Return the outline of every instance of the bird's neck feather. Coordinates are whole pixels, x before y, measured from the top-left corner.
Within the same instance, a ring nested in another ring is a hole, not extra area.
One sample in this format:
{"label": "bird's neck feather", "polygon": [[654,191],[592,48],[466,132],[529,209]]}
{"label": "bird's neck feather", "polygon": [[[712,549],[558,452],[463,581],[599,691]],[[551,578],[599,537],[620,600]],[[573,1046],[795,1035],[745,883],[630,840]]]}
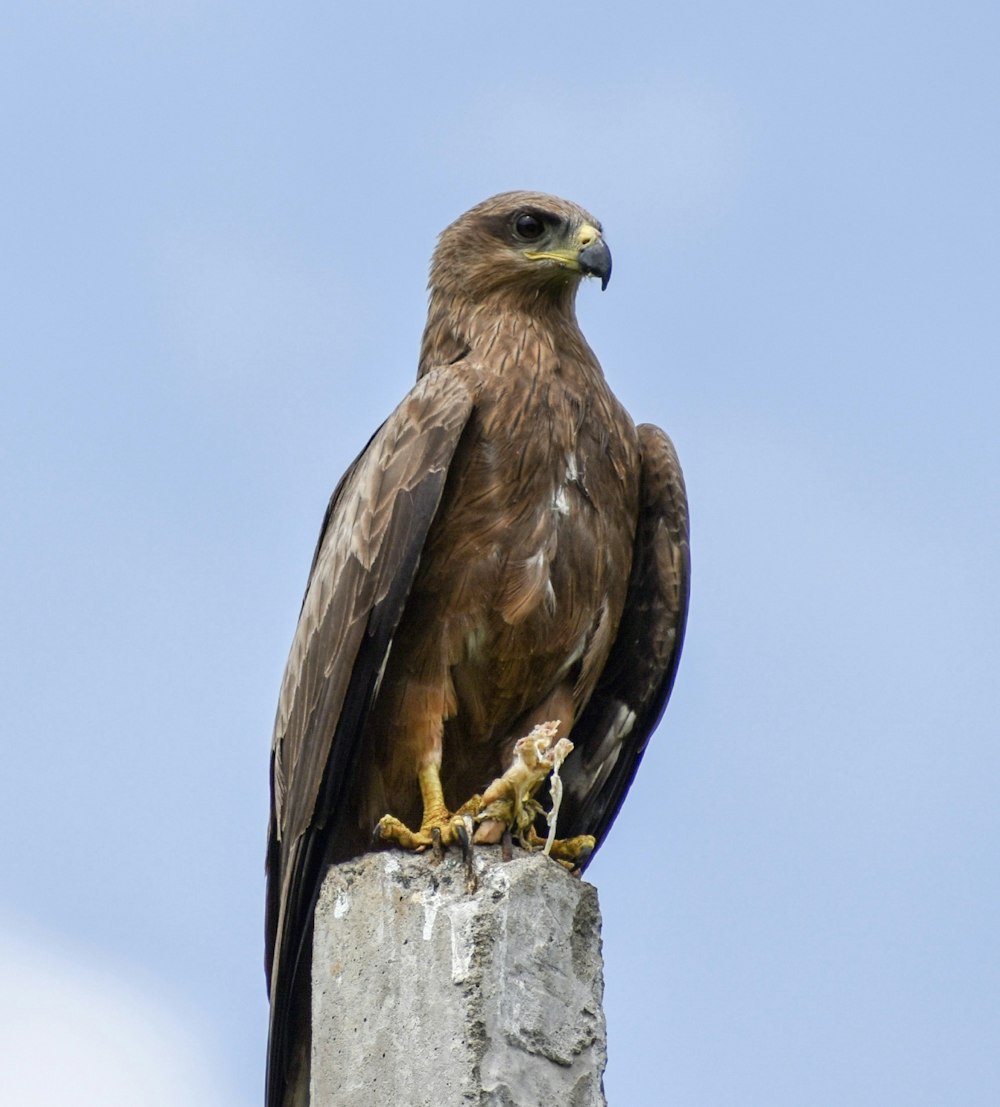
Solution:
{"label": "bird's neck feather", "polygon": [[533,364],[556,363],[565,359],[597,365],[577,323],[575,308],[576,281],[556,288],[504,289],[478,299],[453,289],[440,290],[432,286],[427,321],[421,347],[419,377],[435,367],[466,359],[489,365],[504,351],[519,351],[519,360]]}

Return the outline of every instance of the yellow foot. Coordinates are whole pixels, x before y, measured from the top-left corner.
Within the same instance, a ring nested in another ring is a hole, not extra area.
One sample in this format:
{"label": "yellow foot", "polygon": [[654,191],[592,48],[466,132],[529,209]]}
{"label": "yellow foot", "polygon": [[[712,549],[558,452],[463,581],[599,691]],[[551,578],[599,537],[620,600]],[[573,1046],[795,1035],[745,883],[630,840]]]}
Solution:
{"label": "yellow foot", "polygon": [[394,844],[404,849],[422,852],[430,845],[436,862],[443,860],[443,848],[457,843],[461,846],[465,869],[465,889],[471,894],[477,887],[472,846],[473,821],[471,815],[464,816],[456,814],[430,824],[424,823],[419,831],[413,832],[399,820],[390,815],[383,816],[377,825],[374,836],[375,840],[387,844]]}
{"label": "yellow foot", "polygon": [[421,853],[430,846],[437,861],[442,859],[444,849],[457,844],[461,847],[466,869],[466,889],[471,892],[475,890],[476,883],[471,841],[474,829],[473,818],[481,806],[481,799],[476,795],[454,813],[445,807],[437,767],[432,765],[424,768],[418,774],[424,806],[424,813],[420,828],[414,832],[397,818],[388,814],[382,817],[376,826],[373,837],[377,842]]}
{"label": "yellow foot", "polygon": [[551,843],[537,835],[532,828],[527,836],[531,848],[542,848],[561,865],[573,873],[578,873],[589,859],[596,845],[596,839],[591,835],[584,835],[563,839],[552,839]]}
{"label": "yellow foot", "polygon": [[445,810],[425,818],[418,830],[413,831],[400,820],[389,814],[382,817],[376,826],[374,836],[377,841],[415,852],[422,852],[430,847],[437,851],[458,844],[464,847],[470,838],[472,825],[471,801],[454,814]]}

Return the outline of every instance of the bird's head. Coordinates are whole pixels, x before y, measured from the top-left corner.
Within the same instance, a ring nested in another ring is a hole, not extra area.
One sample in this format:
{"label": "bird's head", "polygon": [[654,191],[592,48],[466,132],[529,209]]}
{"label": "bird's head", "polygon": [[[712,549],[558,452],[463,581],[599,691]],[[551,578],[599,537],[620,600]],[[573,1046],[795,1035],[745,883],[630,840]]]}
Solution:
{"label": "bird's head", "polygon": [[523,301],[554,299],[571,305],[576,288],[583,276],[597,276],[605,289],[611,274],[611,254],[603,239],[601,224],[579,206],[554,196],[535,192],[517,191],[499,194],[470,209],[442,232],[432,263],[430,285],[432,296],[437,291],[479,302],[499,295]]}

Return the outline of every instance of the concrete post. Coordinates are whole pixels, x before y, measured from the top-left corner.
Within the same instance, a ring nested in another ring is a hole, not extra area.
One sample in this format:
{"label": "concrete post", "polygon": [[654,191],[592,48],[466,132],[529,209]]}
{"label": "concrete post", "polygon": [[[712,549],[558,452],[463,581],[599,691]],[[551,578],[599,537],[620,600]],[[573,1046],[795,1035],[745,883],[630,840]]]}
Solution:
{"label": "concrete post", "polygon": [[602,1082],[606,1051],[599,913],[596,890],[540,854],[516,854],[513,861],[502,863],[497,847],[476,849],[478,890],[467,894],[461,857],[450,853],[439,866],[427,856],[382,851],[330,869],[316,911],[313,966],[312,1105],[324,1107],[605,1107]]}

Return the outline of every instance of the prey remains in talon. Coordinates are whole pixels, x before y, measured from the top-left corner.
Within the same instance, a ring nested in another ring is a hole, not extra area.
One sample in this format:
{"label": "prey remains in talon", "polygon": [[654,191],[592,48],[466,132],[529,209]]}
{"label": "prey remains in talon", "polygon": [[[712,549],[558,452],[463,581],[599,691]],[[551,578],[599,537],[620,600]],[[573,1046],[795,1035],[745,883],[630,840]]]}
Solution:
{"label": "prey remains in talon", "polygon": [[[567,868],[576,869],[586,861],[595,846],[593,836],[584,836],[560,841],[554,837],[562,791],[559,768],[574,746],[568,738],[557,738],[559,722],[546,722],[535,727],[530,734],[515,742],[511,766],[490,784],[482,794],[473,796],[453,814],[445,805],[437,766],[428,766],[420,771],[419,778],[424,813],[419,830],[412,831],[392,815],[384,815],[376,827],[375,840],[420,852],[431,845],[437,854],[440,848],[460,844],[468,859],[469,844],[467,830],[470,822],[476,824],[473,839],[478,844],[496,844],[509,832],[527,850],[541,849]],[[545,812],[535,795],[546,779],[550,781],[553,806],[551,811]],[[548,836],[543,840],[534,829],[535,820],[543,813],[550,827]]]}

